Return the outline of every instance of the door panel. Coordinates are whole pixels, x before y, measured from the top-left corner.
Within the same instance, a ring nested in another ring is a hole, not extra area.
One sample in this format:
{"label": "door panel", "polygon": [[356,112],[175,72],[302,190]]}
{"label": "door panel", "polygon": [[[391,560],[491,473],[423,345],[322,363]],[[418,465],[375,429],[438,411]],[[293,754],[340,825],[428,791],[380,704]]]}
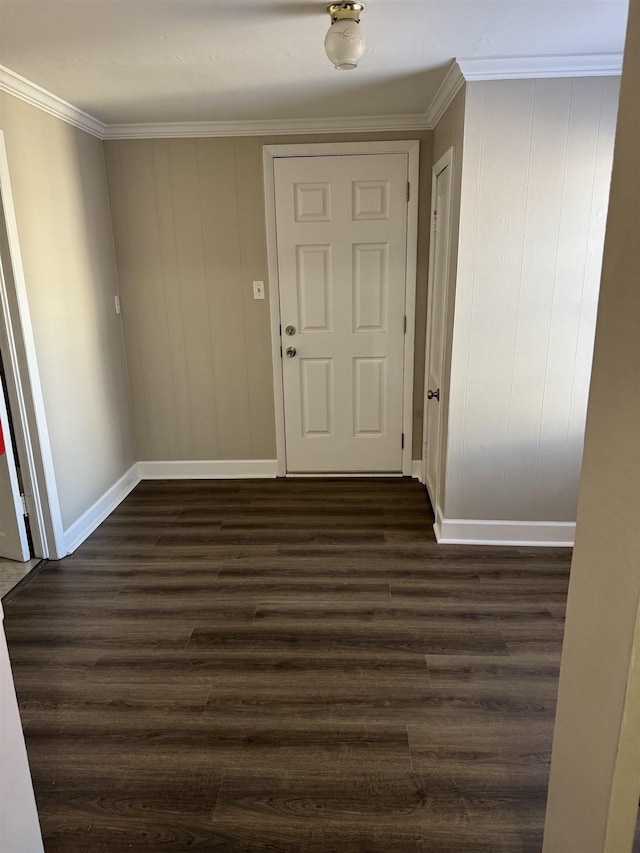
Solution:
{"label": "door panel", "polygon": [[[440,474],[441,426],[443,407],[442,395],[446,317],[446,297],[450,236],[451,168],[449,164],[435,177],[434,209],[436,213],[431,242],[432,264],[431,291],[428,336],[428,360],[425,395],[425,442],[424,477],[435,511],[438,501],[438,487]],[[439,398],[427,399],[428,390],[439,393]]]}
{"label": "door panel", "polygon": [[[407,207],[406,194],[408,159],[405,153],[281,158],[274,163],[279,291],[282,327],[293,326],[295,333],[283,336],[283,374],[287,470],[291,472],[401,472],[402,462],[402,426],[404,327],[407,236]],[[295,355],[286,356],[287,348],[295,349]]]}
{"label": "door panel", "polygon": [[0,428],[3,439],[4,452],[0,454],[0,558],[10,559],[24,562],[30,558],[30,552],[23,512],[19,486],[10,433],[9,420],[5,399],[4,389],[0,380]]}
{"label": "door panel", "polygon": [[300,333],[311,332],[331,332],[332,311],[331,298],[331,246],[298,246],[296,250],[297,254],[296,264],[297,270],[297,294],[299,310],[299,329]]}
{"label": "door panel", "polygon": [[380,358],[357,358],[353,360],[354,370],[354,434],[358,436],[367,435],[385,435],[386,397],[386,359]]}
{"label": "door panel", "polygon": [[354,245],[353,250],[353,287],[354,305],[353,310],[354,332],[387,332],[388,278],[388,244],[369,244],[367,245]]}
{"label": "door panel", "polygon": [[333,384],[333,359],[316,359],[302,358],[300,362],[302,436],[322,435],[329,436],[334,434],[333,403],[334,399]]}

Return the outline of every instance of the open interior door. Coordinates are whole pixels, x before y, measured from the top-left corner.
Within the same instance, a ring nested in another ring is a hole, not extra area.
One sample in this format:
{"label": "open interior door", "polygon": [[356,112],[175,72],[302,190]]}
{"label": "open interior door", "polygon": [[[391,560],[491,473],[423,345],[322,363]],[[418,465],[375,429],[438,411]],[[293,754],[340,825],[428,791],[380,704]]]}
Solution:
{"label": "open interior door", "polygon": [[432,230],[430,248],[429,305],[427,324],[427,359],[425,377],[424,439],[422,464],[423,480],[427,487],[434,512],[438,512],[442,498],[439,493],[443,462],[441,458],[442,442],[443,407],[445,403],[441,399],[444,382],[446,330],[447,318],[447,296],[451,234],[452,152],[450,149],[433,167],[432,196]]}
{"label": "open interior door", "polygon": [[10,433],[8,413],[5,398],[4,389],[0,386],[0,558],[10,559],[23,562],[29,560],[30,552],[16,467]]}

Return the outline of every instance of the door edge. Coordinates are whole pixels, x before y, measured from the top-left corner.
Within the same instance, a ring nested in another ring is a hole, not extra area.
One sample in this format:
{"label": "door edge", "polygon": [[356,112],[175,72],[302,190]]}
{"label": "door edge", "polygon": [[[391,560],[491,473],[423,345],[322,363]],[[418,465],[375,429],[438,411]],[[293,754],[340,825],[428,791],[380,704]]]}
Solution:
{"label": "door edge", "polygon": [[[429,494],[434,510],[439,503],[439,481],[432,488],[428,482],[426,449],[427,437],[427,394],[429,378],[431,331],[431,316],[433,308],[433,283],[435,259],[435,243],[431,238],[434,232],[430,224],[430,231],[426,325],[425,348],[425,364],[423,398],[423,423],[421,453],[421,472],[422,480]],[[451,189],[453,190],[455,146],[451,146],[432,167],[430,223],[433,223],[436,210],[436,189],[438,176],[448,167],[451,171]],[[446,225],[449,232],[446,263],[448,276],[450,263],[451,241],[451,203],[449,209],[449,219]],[[440,422],[437,439],[440,453],[440,464],[443,464],[442,450],[442,422]],[[448,293],[445,287],[445,297],[444,312],[446,317],[446,310]],[[441,389],[440,403],[448,398],[448,394],[443,394]]]}

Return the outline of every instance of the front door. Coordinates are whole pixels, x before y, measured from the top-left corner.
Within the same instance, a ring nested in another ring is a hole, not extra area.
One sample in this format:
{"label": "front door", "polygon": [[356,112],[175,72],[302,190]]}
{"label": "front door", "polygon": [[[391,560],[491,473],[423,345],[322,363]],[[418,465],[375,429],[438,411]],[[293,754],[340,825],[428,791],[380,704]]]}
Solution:
{"label": "front door", "polygon": [[288,473],[402,472],[403,377],[404,359],[408,154],[385,154],[287,157],[275,161],[275,197],[280,309],[282,328],[286,460]]}

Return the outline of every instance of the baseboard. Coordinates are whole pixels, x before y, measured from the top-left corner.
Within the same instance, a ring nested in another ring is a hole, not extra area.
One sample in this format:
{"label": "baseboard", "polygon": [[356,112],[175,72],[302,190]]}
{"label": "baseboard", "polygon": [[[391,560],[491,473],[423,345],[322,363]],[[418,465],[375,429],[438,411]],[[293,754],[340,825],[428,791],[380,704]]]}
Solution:
{"label": "baseboard", "polygon": [[144,461],[138,463],[139,480],[150,479],[225,479],[248,478],[275,478],[277,474],[277,460],[197,460],[171,461]]}
{"label": "baseboard", "polygon": [[437,542],[441,544],[476,544],[502,546],[569,547],[574,546],[575,522],[565,522],[516,521],[500,520],[454,519],[444,519],[438,507],[434,529]]}
{"label": "baseboard", "polygon": [[439,505],[436,505],[433,498],[430,494],[428,484],[427,489],[434,513],[435,519],[433,527],[436,540],[438,543],[442,543],[442,533],[441,529],[442,525],[442,511]]}
{"label": "baseboard", "polygon": [[75,522],[64,532],[64,536],[67,553],[72,554],[86,539],[113,511],[127,496],[140,481],[138,464],[135,464],[114,484]]}

